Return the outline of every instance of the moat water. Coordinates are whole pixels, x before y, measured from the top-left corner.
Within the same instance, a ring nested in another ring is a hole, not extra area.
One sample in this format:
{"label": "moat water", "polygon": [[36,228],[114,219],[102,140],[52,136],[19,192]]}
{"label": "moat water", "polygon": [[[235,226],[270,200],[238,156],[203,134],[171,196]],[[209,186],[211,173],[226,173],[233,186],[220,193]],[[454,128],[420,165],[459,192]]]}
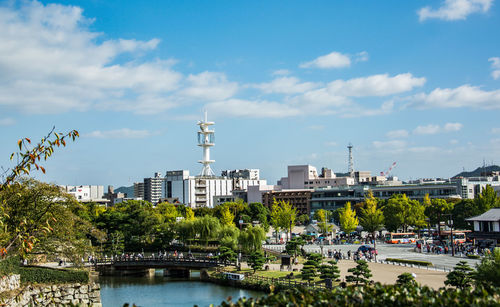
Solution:
{"label": "moat water", "polygon": [[99,277],[99,282],[101,286],[101,298],[103,307],[120,307],[127,303],[143,307],[168,306],[210,306],[210,304],[216,306],[229,297],[234,301],[238,300],[241,297],[259,297],[265,294],[261,292],[246,290],[199,281],[199,272],[192,272],[190,278],[177,278],[163,277],[158,270],[154,276],[144,277]]}

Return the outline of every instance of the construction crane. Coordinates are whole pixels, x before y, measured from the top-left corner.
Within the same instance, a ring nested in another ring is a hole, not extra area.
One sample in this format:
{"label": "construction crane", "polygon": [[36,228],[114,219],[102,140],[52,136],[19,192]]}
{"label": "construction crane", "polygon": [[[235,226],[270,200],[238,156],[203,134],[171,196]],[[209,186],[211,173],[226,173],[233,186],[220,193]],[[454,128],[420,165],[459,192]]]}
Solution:
{"label": "construction crane", "polygon": [[388,176],[389,174],[396,165],[396,162],[393,162],[393,163],[386,172],[380,172],[380,175],[383,176]]}

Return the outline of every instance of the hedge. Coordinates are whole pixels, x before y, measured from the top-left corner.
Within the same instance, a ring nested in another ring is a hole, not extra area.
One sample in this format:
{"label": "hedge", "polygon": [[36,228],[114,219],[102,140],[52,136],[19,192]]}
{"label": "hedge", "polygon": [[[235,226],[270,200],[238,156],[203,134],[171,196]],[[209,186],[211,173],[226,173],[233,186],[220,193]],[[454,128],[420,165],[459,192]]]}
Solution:
{"label": "hedge", "polygon": [[350,286],[346,288],[337,287],[330,290],[319,290],[313,291],[310,289],[296,288],[288,290],[275,291],[274,293],[260,298],[241,298],[235,302],[222,302],[220,306],[227,307],[281,306],[306,306],[310,307],[321,306],[461,306],[498,306],[500,299],[499,289],[495,289],[491,292],[484,291],[483,289],[467,290],[459,290],[442,288],[437,291],[425,286],[421,287],[417,285],[400,287],[402,286],[387,285],[377,284],[362,287]]}
{"label": "hedge", "polygon": [[467,257],[471,259],[479,259],[480,257],[480,255],[470,254],[468,254]]}
{"label": "hedge", "polygon": [[412,260],[402,259],[390,258],[386,258],[385,261],[390,262],[402,263],[413,264],[423,266],[432,266],[434,265],[430,262],[426,261]]}
{"label": "hedge", "polygon": [[10,257],[0,262],[0,275],[19,274],[21,278],[21,283],[89,283],[89,273],[84,270],[79,270],[57,269],[32,266],[21,266],[20,257]]}

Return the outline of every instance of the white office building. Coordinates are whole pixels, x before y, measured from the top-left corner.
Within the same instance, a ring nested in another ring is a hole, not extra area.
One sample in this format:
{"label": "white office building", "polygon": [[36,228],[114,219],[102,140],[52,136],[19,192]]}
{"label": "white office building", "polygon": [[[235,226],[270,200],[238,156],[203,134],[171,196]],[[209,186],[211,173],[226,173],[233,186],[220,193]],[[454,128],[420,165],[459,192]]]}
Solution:
{"label": "white office building", "polygon": [[100,185],[89,185],[71,186],[68,185],[64,186],[59,186],[63,191],[74,196],[79,202],[92,202],[105,203],[109,201],[104,198],[104,186]]}

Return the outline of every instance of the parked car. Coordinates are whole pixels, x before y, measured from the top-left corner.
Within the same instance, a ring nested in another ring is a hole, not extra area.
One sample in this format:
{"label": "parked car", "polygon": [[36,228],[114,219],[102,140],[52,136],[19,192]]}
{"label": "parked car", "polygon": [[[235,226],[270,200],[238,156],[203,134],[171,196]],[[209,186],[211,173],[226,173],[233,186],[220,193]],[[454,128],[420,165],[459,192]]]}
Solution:
{"label": "parked car", "polygon": [[359,252],[360,250],[362,253],[374,251],[375,250],[372,246],[366,245],[361,245],[358,249],[357,251]]}

